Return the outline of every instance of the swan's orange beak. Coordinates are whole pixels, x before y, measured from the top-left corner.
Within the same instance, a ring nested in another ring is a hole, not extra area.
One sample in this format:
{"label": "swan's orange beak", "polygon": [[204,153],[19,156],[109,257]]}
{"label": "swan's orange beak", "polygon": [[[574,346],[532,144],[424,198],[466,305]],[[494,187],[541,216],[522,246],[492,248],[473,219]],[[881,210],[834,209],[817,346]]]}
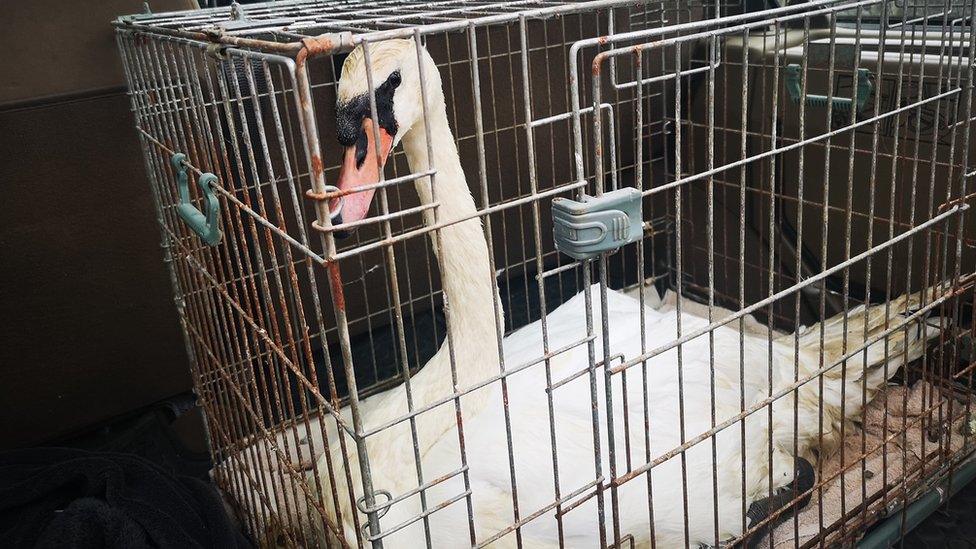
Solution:
{"label": "swan's orange beak", "polygon": [[[367,117],[362,123],[367,142],[363,161],[359,162],[356,145],[346,147],[336,186],[343,193],[341,213],[332,223],[337,224],[351,223],[364,219],[368,212],[375,189],[356,190],[364,186],[376,183],[390,153],[393,138],[383,127],[379,128],[381,158],[377,159],[377,151],[371,119]],[[339,206],[339,197],[330,201],[330,210],[335,211]],[[351,233],[353,228],[348,231],[337,231],[337,236],[343,236],[342,232]]]}

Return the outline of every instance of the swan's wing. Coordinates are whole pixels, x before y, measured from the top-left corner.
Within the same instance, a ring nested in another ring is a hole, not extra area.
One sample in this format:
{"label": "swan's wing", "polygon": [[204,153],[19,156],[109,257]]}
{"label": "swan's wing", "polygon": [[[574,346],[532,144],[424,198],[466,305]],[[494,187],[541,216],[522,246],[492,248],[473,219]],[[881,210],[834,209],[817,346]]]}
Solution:
{"label": "swan's wing", "polygon": [[[587,322],[585,293],[581,292],[549,313],[546,318],[546,334],[549,353],[577,344],[586,348]],[[615,290],[607,289],[607,309],[611,336],[616,340],[625,341],[630,340],[639,341],[642,311],[645,326],[660,322],[666,316],[648,307],[641,308],[639,301]],[[539,360],[544,354],[542,321],[538,320],[517,330],[504,339],[506,367],[510,369],[519,365]],[[597,356],[602,358],[602,311],[599,286],[595,284],[590,287],[592,327]]]}

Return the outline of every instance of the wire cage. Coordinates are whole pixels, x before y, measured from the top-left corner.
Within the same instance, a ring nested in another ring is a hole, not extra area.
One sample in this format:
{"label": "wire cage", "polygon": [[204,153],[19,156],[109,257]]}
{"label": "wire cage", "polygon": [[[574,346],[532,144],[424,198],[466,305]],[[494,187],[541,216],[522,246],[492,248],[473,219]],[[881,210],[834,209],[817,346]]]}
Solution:
{"label": "wire cage", "polygon": [[216,481],[255,540],[264,546],[531,547],[813,546],[887,542],[912,526],[921,505],[973,475],[973,252],[971,135],[974,1],[814,0],[802,4],[741,1],[343,1],[301,0],[119,18],[115,25],[199,402],[206,416]]}

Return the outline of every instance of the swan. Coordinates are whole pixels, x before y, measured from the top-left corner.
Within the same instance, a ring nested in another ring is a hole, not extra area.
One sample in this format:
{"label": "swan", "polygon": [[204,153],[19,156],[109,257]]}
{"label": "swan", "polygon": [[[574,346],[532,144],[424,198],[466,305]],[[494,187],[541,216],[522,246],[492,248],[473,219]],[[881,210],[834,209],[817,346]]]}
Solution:
{"label": "swan", "polygon": [[[937,330],[922,322],[918,330],[899,330],[875,343],[865,350],[866,367],[833,368],[824,373],[822,391],[814,381],[774,401],[771,414],[765,408],[716,433],[713,445],[708,439],[666,459],[665,453],[713,427],[709,393],[714,389],[716,422],[731,418],[750,406],[842,356],[844,338],[850,350],[881,334],[896,316],[919,305],[922,293],[901,297],[888,307],[860,307],[849,311],[846,333],[842,317],[824,321],[824,363],[820,363],[820,325],[802,331],[797,354],[792,333],[770,341],[723,326],[713,330],[714,362],[707,336],[683,344],[680,370],[677,349],[668,350],[629,370],[632,379],[625,390],[620,373],[611,377],[611,402],[607,403],[602,368],[597,377],[600,452],[595,451],[589,375],[576,375],[590,363],[585,344],[552,356],[549,366],[551,381],[570,380],[551,391],[543,363],[509,376],[506,396],[495,382],[464,394],[456,410],[453,400],[415,416],[414,423],[396,420],[408,412],[408,395],[416,411],[498,374],[503,368],[527,363],[543,355],[541,321],[507,335],[500,350],[494,335],[503,320],[483,227],[465,177],[448,119],[439,71],[427,51],[410,40],[389,40],[369,45],[379,129],[370,118],[367,70],[361,45],[344,62],[337,88],[338,139],[344,149],[337,187],[347,194],[332,203],[339,223],[353,223],[366,218],[380,173],[391,152],[401,143],[412,173],[437,170],[433,180],[426,177],[414,181],[421,203],[439,205],[424,212],[426,225],[439,224],[434,247],[440,269],[450,331],[444,344],[411,381],[411,392],[401,385],[361,401],[361,417],[365,439],[374,491],[383,491],[378,528],[387,547],[421,547],[462,547],[486,542],[499,547],[594,547],[613,542],[613,531],[632,536],[636,546],[675,547],[710,543],[742,535],[743,508],[794,480],[794,440],[802,454],[812,457],[822,425],[824,443],[836,443],[840,424],[859,413],[862,389],[871,397],[903,363],[919,357]],[[709,324],[704,318],[655,311],[620,293],[607,290],[610,353],[632,358]],[[334,426],[327,430],[331,450],[319,456],[313,473],[322,484],[321,505],[348,544],[359,545],[368,516],[353,506],[363,495],[356,446],[342,453]],[[546,316],[549,349],[563,348],[587,335],[582,292]],[[650,471],[603,493],[606,506],[602,523],[592,485],[599,467],[605,484],[613,465],[618,475],[649,460],[664,460]],[[596,355],[603,357],[600,307],[593,308]],[[428,513],[424,520],[415,455],[421,460]],[[565,498],[562,523],[555,519],[557,493]],[[464,455],[458,431],[458,415],[463,417]],[[613,432],[608,432],[607,407],[616,419]],[[507,527],[537,512],[515,532]],[[311,525],[321,537],[333,536],[319,525]],[[653,497],[653,530],[647,502]],[[509,409],[510,435],[506,428],[505,401]],[[618,511],[611,529],[611,503]],[[612,442],[616,452],[612,464],[608,449]],[[646,371],[647,399],[640,377]],[[646,345],[641,347],[642,315]],[[621,428],[626,415],[631,429]],[[550,421],[556,444],[552,450]]]}

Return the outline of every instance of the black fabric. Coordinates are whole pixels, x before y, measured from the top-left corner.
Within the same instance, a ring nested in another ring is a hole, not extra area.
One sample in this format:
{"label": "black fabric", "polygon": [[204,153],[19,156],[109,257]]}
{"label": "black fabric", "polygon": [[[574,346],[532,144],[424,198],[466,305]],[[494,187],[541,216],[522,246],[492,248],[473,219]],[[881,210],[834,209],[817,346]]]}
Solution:
{"label": "black fabric", "polygon": [[[750,520],[748,527],[752,528],[757,524],[766,519],[772,514],[784,508],[788,509],[757,530],[747,543],[748,549],[754,549],[760,546],[766,535],[775,527],[790,518],[797,512],[808,504],[811,498],[811,490],[815,484],[816,474],[814,469],[810,462],[802,458],[795,458],[794,481],[774,492],[772,496],[753,502],[747,512],[747,516]],[[794,504],[790,505],[793,500],[800,494],[804,494],[802,498]]]}
{"label": "black fabric", "polygon": [[250,546],[228,517],[220,497],[214,488],[200,479],[174,476],[149,461],[135,455],[64,448],[33,448],[0,453],[0,547],[79,548],[240,548]]}

